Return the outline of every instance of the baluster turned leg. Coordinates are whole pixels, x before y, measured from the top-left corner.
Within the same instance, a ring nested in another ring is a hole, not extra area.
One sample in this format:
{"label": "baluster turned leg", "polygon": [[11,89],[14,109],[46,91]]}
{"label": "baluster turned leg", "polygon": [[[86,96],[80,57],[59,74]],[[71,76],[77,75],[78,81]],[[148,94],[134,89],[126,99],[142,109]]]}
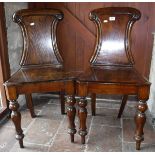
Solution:
{"label": "baluster turned leg", "polygon": [[134,137],[136,141],[136,149],[139,150],[140,150],[140,145],[143,140],[144,140],[144,136],[143,129],[146,121],[146,117],[145,112],[147,109],[147,105],[145,101],[139,101],[139,103],[137,107],[137,112],[135,118],[136,128],[135,137]]}
{"label": "baluster turned leg", "polygon": [[75,126],[75,122],[76,108],[74,107],[75,101],[75,97],[73,96],[66,96],[67,111],[67,114],[69,122],[68,133],[70,134],[71,138],[71,142],[74,142],[74,135],[76,132]]}
{"label": "baluster turned leg", "polygon": [[11,109],[12,113],[11,114],[11,118],[15,126],[16,132],[17,133],[16,138],[19,142],[20,146],[20,148],[24,148],[23,144],[23,140],[24,136],[23,131],[21,128],[21,115],[19,111],[18,112],[19,105],[17,101],[15,100],[11,100],[10,103],[9,108]]}
{"label": "baluster turned leg", "polygon": [[81,97],[78,102],[79,109],[78,110],[78,114],[80,123],[79,134],[81,137],[81,143],[84,144],[85,144],[85,137],[87,134],[86,120],[87,116],[87,111],[86,107],[87,105],[87,101],[85,97]]}

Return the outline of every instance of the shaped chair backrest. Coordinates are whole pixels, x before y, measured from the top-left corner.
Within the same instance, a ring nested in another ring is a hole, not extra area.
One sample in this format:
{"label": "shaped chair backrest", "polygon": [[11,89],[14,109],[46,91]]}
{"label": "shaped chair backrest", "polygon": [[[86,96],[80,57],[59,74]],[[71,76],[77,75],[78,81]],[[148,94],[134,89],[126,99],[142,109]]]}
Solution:
{"label": "shaped chair backrest", "polygon": [[109,7],[107,8],[102,8],[94,10],[90,13],[90,19],[95,22],[97,29],[97,36],[96,47],[90,62],[92,66],[110,66],[133,66],[134,62],[134,61],[130,47],[131,46],[130,39],[131,30],[133,25],[136,20],[140,19],[141,14],[137,9],[125,7]]}
{"label": "shaped chair backrest", "polygon": [[55,9],[39,9],[35,10],[34,8],[33,10],[27,9],[23,9],[25,10],[20,10],[16,12],[13,16],[13,21],[17,23],[18,23],[21,28],[23,36],[24,42],[23,52],[22,55],[21,59],[20,64],[22,67],[33,66],[42,66],[47,65],[58,66],[62,66],[62,62],[63,62],[62,58],[59,52],[57,47],[56,36],[56,29],[58,21],[62,19],[64,14],[60,11]]}

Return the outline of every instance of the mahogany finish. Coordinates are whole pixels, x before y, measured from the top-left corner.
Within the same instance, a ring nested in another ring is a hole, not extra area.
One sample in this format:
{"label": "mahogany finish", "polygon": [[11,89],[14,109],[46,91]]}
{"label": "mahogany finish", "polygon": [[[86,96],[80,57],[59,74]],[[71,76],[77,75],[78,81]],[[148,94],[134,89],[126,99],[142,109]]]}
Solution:
{"label": "mahogany finish", "polygon": [[[43,16],[40,15],[39,11],[36,11],[29,16],[29,12],[19,11],[14,14],[13,17],[14,22],[18,23],[21,28],[23,32],[24,42],[24,47],[22,56],[20,64],[22,66],[37,65],[62,65],[62,60],[61,56],[58,51],[57,47],[55,29],[59,18],[61,21],[62,16],[61,12],[57,11],[58,10],[53,10],[53,12],[55,12],[57,19],[53,16],[49,16],[43,17],[47,14],[51,15],[45,10],[42,14]],[[35,117],[33,105],[32,100],[32,96],[30,93],[28,97],[26,94],[26,101],[32,117]],[[61,96],[61,110],[62,114],[64,114],[64,108],[64,104],[63,100],[62,102],[63,97]],[[52,27],[52,36],[51,33],[51,25]],[[48,23],[43,25],[42,22],[46,23]],[[22,17],[22,22],[20,21],[21,19]],[[46,58],[47,59],[42,59],[42,58]],[[42,26],[44,27],[42,30]],[[22,26],[25,25],[24,27]]]}
{"label": "mahogany finish", "polygon": [[89,68],[78,77],[77,81],[77,94],[81,97],[78,103],[79,107],[79,113],[80,126],[79,133],[81,136],[81,142],[85,144],[85,137],[87,133],[86,126],[86,122],[87,112],[86,105],[87,105],[85,97],[90,93],[101,94],[120,94],[124,96],[121,107],[118,117],[120,117],[122,113],[127,99],[127,95],[133,94],[138,96],[139,102],[135,118],[136,128],[135,135],[136,145],[136,149],[139,150],[141,142],[144,140],[143,135],[143,128],[146,120],[145,111],[147,110],[147,106],[146,101],[148,100],[149,96],[150,83],[142,76],[138,72],[134,67],[134,61],[131,50],[131,32],[134,22],[140,19],[141,14],[137,9],[126,7],[107,7],[109,8],[94,9],[90,14],[90,19],[96,24],[97,32],[96,47],[93,55],[90,61],[91,67]]}
{"label": "mahogany finish", "polygon": [[[132,37],[133,41],[131,47],[133,52],[133,56],[135,61],[135,67],[140,73],[148,78],[149,77],[150,67],[152,55],[153,41],[153,37],[152,33],[155,32],[155,11],[154,6],[155,8],[155,3],[151,3],[147,2],[143,3],[135,2],[125,2],[127,3],[119,2],[62,2],[64,3],[56,2],[50,2],[34,3],[30,2],[29,5],[30,8],[56,8],[62,10],[64,14],[64,18],[62,22],[58,25],[58,40],[59,50],[62,55],[64,62],[64,67],[70,68],[70,70],[83,70],[87,69],[90,65],[89,61],[93,52],[95,44],[96,33],[95,24],[89,20],[88,16],[91,11],[97,8],[114,7],[130,7],[137,8],[142,14],[140,22],[136,22],[132,30]],[[68,37],[62,37],[66,35]],[[141,59],[139,62],[139,58]]]}
{"label": "mahogany finish", "polygon": [[13,123],[14,123],[17,135],[16,134],[16,139],[19,140],[20,147],[23,148],[23,140],[24,136],[23,132],[21,128],[21,115],[19,111],[19,104],[17,101],[18,96],[21,94],[26,94],[27,101],[28,107],[30,110],[32,117],[35,117],[32,101],[31,93],[44,92],[61,92],[61,110],[64,114],[64,96],[63,92],[70,96],[66,103],[69,107],[67,112],[69,120],[69,132],[71,136],[71,141],[74,141],[74,135],[76,131],[74,123],[75,111],[74,105],[75,101],[74,97],[75,93],[75,87],[74,76],[78,75],[78,72],[74,72],[68,71],[63,69],[63,61],[61,56],[58,50],[56,36],[56,31],[58,22],[63,19],[63,14],[61,11],[54,9],[25,9],[16,12],[13,16],[13,20],[21,27],[23,35],[24,41],[24,45],[23,52],[20,64],[21,68],[17,72],[13,74],[9,80],[4,83],[7,96],[7,98],[10,102],[9,107],[12,111],[11,116]]}
{"label": "mahogany finish", "polygon": [[[31,10],[21,10],[16,12],[13,16],[13,21],[17,23],[18,23],[22,30],[24,39],[24,48],[20,64],[22,66],[37,65],[57,65],[62,66],[62,62],[63,62],[58,50],[56,40],[56,28],[58,21],[62,19],[64,17],[63,16],[62,12],[58,10],[45,9],[40,12],[40,10],[33,11]],[[47,59],[42,59],[45,58]]]}
{"label": "mahogany finish", "polygon": [[[134,62],[132,54],[130,49],[129,40],[128,42],[130,35],[132,26],[134,22],[140,18],[140,13],[138,10],[125,8],[126,7],[120,8],[115,7],[117,8],[105,8],[97,9],[91,12],[90,16],[90,20],[94,21],[96,25],[97,29],[97,40],[96,47],[94,51],[94,53],[90,61],[92,66],[106,65],[107,66],[111,65],[124,66],[129,66],[133,65]],[[119,13],[119,12],[121,8],[121,13]]]}
{"label": "mahogany finish", "polygon": [[[87,132],[86,122],[87,116],[87,102],[86,97],[90,92],[92,95],[92,114],[95,115],[95,98],[97,93],[102,94],[120,94],[124,95],[119,116],[121,115],[127,99],[127,95],[133,94],[138,95],[139,103],[137,107],[137,113],[135,117],[136,127],[135,137],[136,143],[136,149],[140,149],[140,145],[143,140],[143,129],[146,119],[145,112],[147,109],[146,101],[148,101],[150,84],[145,78],[140,75],[134,67],[134,60],[130,49],[131,45],[130,39],[131,41],[130,33],[134,22],[140,18],[140,12],[133,8],[115,8],[111,7],[111,8],[98,9],[91,12],[90,17],[95,23],[97,27],[97,39],[95,51],[90,61],[91,67],[86,70],[82,73],[77,71],[71,71],[63,68],[63,61],[57,47],[56,34],[57,22],[63,18],[62,11],[50,9],[22,10],[17,12],[14,16],[14,21],[20,25],[23,33],[24,41],[24,48],[21,63],[21,67],[9,80],[5,82],[5,86],[7,97],[10,103],[10,109],[12,110],[11,117],[17,133],[16,137],[19,141],[20,146],[22,149],[24,135],[21,126],[21,115],[19,111],[19,104],[16,100],[20,94],[26,94],[27,98],[29,101],[29,107],[31,110],[32,117],[34,112],[32,106],[31,93],[36,92],[47,92],[56,91],[61,92],[61,99],[64,99],[63,92],[66,92],[67,95],[65,103],[67,104],[67,112],[69,123],[69,131],[71,138],[71,142],[74,142],[74,134],[76,133],[75,124],[76,109],[75,108],[75,93],[80,96],[78,103],[78,113],[80,125],[79,133],[81,137],[81,141],[84,145]],[[61,101],[62,105],[64,109],[63,101]],[[62,113],[64,112],[62,108]]]}

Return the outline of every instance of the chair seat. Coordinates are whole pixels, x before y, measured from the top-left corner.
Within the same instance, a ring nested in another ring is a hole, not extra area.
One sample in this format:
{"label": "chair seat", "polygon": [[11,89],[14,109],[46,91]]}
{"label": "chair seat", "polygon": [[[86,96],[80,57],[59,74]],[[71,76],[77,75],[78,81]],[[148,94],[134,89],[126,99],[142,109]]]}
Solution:
{"label": "chair seat", "polygon": [[102,66],[100,67],[92,67],[87,70],[82,74],[80,76],[78,79],[82,82],[96,82],[105,83],[128,84],[136,84],[134,85],[148,84],[148,82],[144,77],[139,74],[135,68],[129,67],[122,67]]}
{"label": "chair seat", "polygon": [[4,84],[9,85],[15,85],[27,83],[42,82],[57,81],[73,79],[79,74],[79,72],[71,71],[66,71],[61,68],[45,67],[32,67],[30,68],[22,68],[20,69],[15,73],[11,76],[11,78]]}

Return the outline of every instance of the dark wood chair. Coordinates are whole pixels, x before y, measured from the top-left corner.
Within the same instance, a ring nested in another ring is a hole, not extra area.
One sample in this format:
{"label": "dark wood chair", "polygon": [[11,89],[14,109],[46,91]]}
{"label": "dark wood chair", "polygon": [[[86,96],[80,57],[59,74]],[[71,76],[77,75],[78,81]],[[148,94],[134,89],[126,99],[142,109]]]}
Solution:
{"label": "dark wood chair", "polygon": [[77,95],[80,96],[78,103],[79,108],[78,113],[80,122],[80,126],[79,133],[81,137],[81,142],[85,144],[85,137],[87,134],[86,124],[87,110],[86,108],[87,102],[85,97],[91,92],[93,97],[92,106],[93,110],[92,112],[95,116],[95,94],[118,94],[123,96],[121,108],[118,117],[120,117],[124,108],[128,95],[138,95],[139,104],[137,106],[137,112],[135,116],[136,129],[134,137],[136,141],[136,149],[139,150],[140,149],[140,145],[144,138],[143,128],[146,120],[145,111],[147,110],[147,106],[146,101],[148,100],[149,96],[150,83],[142,76],[138,72],[134,67],[134,61],[131,50],[131,36],[130,36],[133,24],[140,19],[141,13],[137,9],[125,7],[111,7],[107,8],[102,8],[94,10],[90,14],[90,19],[96,24],[97,30],[97,34],[96,47],[90,61],[91,67],[84,72],[76,81]]}
{"label": "dark wood chair", "polygon": [[24,42],[24,46],[22,55],[20,63],[21,67],[17,72],[13,74],[9,80],[4,83],[10,110],[12,111],[11,116],[13,123],[14,123],[17,135],[16,134],[16,139],[19,140],[20,147],[23,148],[23,141],[24,135],[21,126],[21,115],[19,111],[19,105],[17,99],[20,94],[26,94],[27,102],[29,108],[31,112],[32,117],[35,117],[32,101],[31,93],[56,92],[61,92],[62,114],[64,111],[64,93],[68,94],[66,102],[68,106],[67,113],[69,120],[69,132],[71,136],[71,141],[74,141],[74,135],[76,132],[74,121],[76,111],[74,106],[75,102],[75,97],[74,99],[75,91],[75,83],[74,76],[77,77],[75,72],[68,71],[63,68],[63,61],[57,47],[56,32],[58,22],[63,19],[63,14],[61,11],[54,9],[39,9],[35,10],[25,9],[16,12],[13,16],[13,21],[17,23],[21,28],[23,36]]}

